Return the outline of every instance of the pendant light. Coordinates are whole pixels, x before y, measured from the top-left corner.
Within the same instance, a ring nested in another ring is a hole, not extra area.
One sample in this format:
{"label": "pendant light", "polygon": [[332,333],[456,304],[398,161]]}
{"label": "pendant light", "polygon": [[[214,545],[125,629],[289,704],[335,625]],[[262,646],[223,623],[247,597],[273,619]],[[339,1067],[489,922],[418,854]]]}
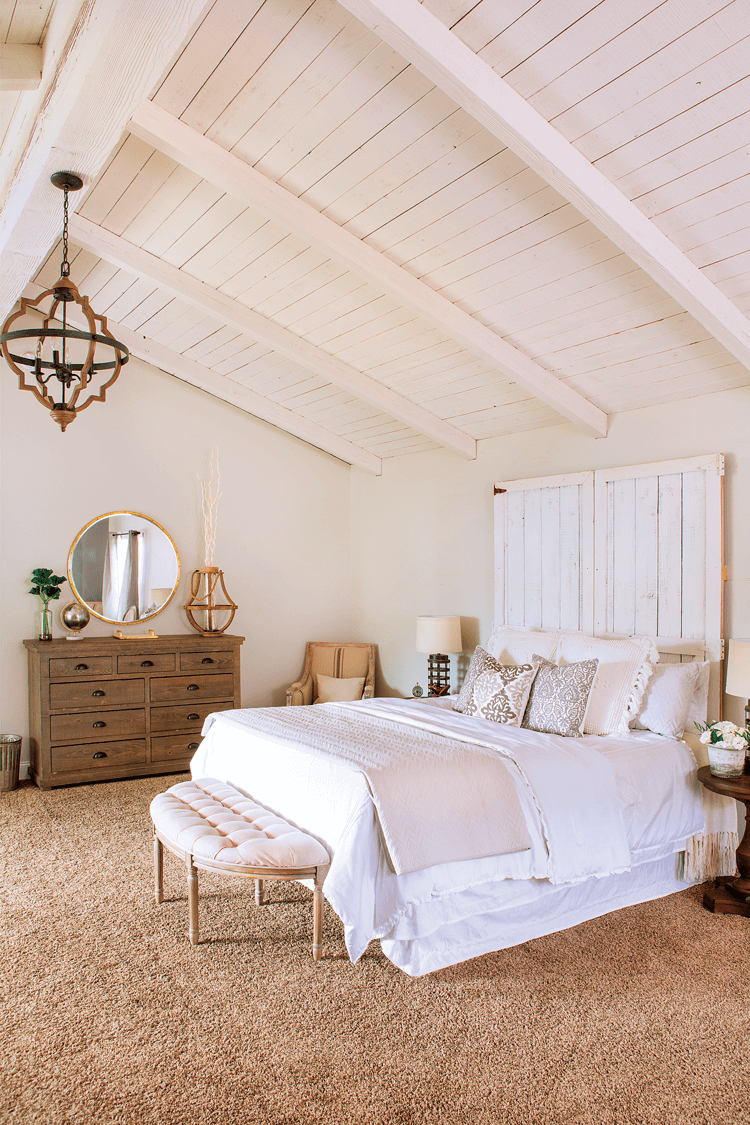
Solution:
{"label": "pendant light", "polygon": [[[60,277],[53,288],[47,290],[34,300],[21,297],[19,309],[9,316],[2,328],[0,344],[4,358],[19,379],[19,389],[31,391],[48,410],[63,432],[82,410],[95,401],[105,401],[106,392],[119,376],[122,365],[130,359],[128,349],[116,340],[108,330],[106,317],[96,315],[90,306],[88,297],[81,295],[71,279],[68,258],[68,192],[81,190],[84,181],[72,172],[56,172],[51,177],[52,184],[64,192],[63,255]],[[43,314],[42,327],[12,329],[12,325],[33,310]],[[99,388],[95,387],[82,404],[78,405],[79,396],[90,386],[93,377],[99,372],[112,374]],[[81,311],[76,320],[85,322],[87,330],[75,328],[69,322],[68,305]],[[49,385],[53,377],[60,384],[55,396],[50,393]],[[22,341],[29,341],[32,349],[21,355]],[[33,381],[27,382],[27,374],[33,375]],[[11,353],[10,342],[16,350]]]}

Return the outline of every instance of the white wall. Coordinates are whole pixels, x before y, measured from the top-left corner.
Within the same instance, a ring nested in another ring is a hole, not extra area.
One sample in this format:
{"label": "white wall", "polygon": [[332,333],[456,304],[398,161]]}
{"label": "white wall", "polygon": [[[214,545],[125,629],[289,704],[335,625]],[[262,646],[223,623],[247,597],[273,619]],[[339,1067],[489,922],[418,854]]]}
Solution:
{"label": "white wall", "polygon": [[[658,406],[612,416],[607,439],[588,438],[570,424],[480,442],[477,460],[470,462],[444,451],[385,460],[382,478],[373,478],[358,470],[352,470],[352,548],[354,631],[379,644],[382,675],[377,689],[382,694],[409,695],[416,678],[425,684],[427,659],[414,651],[417,614],[461,614],[465,649],[468,653],[491,632],[493,611],[493,484],[497,481],[616,466],[716,452],[726,455],[725,500],[725,554],[728,576],[725,586],[725,636],[750,637],[750,388],[699,397],[671,406]],[[725,716],[740,722],[744,704],[734,697],[725,697]]]}
{"label": "white wall", "polygon": [[[177,544],[182,566],[180,590],[166,610],[147,623],[161,634],[190,632],[184,610],[190,573],[203,564],[203,529],[197,473],[205,477],[210,450],[218,447],[223,495],[219,509],[216,563],[224,570],[227,589],[239,607],[229,632],[246,637],[242,650],[243,705],[276,705],[284,702],[284,689],[301,671],[306,640],[351,638],[349,466],[285,433],[136,360],[131,360],[103,404],[93,403],[63,434],[31,394],[19,392],[10,371],[2,364],[0,431],[0,730],[28,735],[25,638],[35,635],[39,599],[29,595],[31,570],[42,565],[64,575],[71,541],[89,520],[108,511],[133,510],[153,517],[167,529]],[[115,627],[93,618],[83,636],[110,635]],[[67,582],[55,608],[55,636],[65,635],[56,612],[72,596]],[[138,625],[122,627],[125,632],[144,632]]]}

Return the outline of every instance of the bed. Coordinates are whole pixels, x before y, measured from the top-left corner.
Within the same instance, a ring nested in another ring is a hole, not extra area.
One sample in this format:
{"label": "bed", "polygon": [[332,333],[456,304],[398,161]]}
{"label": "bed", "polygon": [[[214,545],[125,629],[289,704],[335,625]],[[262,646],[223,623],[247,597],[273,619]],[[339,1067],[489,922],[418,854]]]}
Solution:
{"label": "bed", "polygon": [[[720,698],[720,627],[712,620],[717,573],[711,562],[712,489],[724,463],[713,457],[604,473],[603,498],[596,493],[597,473],[496,486],[497,621],[484,654],[496,667],[472,661],[466,685],[537,664],[515,722],[492,720],[492,707],[458,709],[462,696],[431,700],[382,699],[299,708],[263,708],[209,715],[191,769],[194,776],[225,780],[322,841],[333,857],[323,893],[343,922],[349,958],[356,962],[372,940],[378,940],[387,958],[414,977],[553,932],[619,908],[673,893],[712,875],[733,872],[736,818],[733,804],[703,792],[696,778],[696,756],[680,734]],[[525,727],[541,677],[573,674],[594,661],[576,738]],[[656,624],[667,621],[678,589],[681,625],[664,636],[617,635],[624,613],[648,613]],[[663,518],[645,522],[626,503],[652,493]],[[672,663],[685,706],[674,732],[674,685],[655,667]],[[611,544],[627,542],[629,519],[641,546],[617,555]],[[679,520],[665,518],[678,477]],[[551,510],[552,538],[531,539]],[[694,558],[676,571],[672,561],[685,558],[686,536]],[[626,583],[622,560],[629,558],[634,571]],[[651,571],[644,564],[644,552],[657,560]],[[696,575],[702,608],[696,617]],[[677,555],[670,539],[677,533],[681,544]],[[592,635],[603,619],[605,636]]]}

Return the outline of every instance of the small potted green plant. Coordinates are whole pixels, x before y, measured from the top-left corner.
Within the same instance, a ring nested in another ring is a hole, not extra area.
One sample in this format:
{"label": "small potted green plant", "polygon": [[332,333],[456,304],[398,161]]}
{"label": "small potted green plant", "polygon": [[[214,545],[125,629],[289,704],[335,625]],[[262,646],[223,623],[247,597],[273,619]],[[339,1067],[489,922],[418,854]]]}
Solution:
{"label": "small potted green plant", "polygon": [[52,612],[49,608],[49,601],[60,599],[61,584],[66,581],[66,577],[53,574],[52,570],[44,568],[37,568],[32,571],[31,579],[33,586],[29,593],[41,597],[43,608],[40,614],[40,622],[39,641],[52,641]]}

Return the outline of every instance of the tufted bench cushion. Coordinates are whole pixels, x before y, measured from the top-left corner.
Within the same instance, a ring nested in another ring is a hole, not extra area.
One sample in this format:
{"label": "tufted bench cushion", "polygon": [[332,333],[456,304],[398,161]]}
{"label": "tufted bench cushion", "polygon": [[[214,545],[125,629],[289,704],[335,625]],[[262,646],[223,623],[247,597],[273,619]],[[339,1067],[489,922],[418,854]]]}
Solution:
{"label": "tufted bench cushion", "polygon": [[329,852],[321,843],[225,782],[209,778],[181,782],[153,799],[150,808],[155,840],[155,898],[160,904],[163,900],[163,866],[162,845],[186,860],[188,871],[188,893],[190,912],[190,939],[193,945],[198,943],[197,868],[253,877],[256,881],[256,902],[262,903],[262,877],[314,880],[314,929],[313,952],[315,960],[319,960],[322,919],[322,885],[330,860]]}

